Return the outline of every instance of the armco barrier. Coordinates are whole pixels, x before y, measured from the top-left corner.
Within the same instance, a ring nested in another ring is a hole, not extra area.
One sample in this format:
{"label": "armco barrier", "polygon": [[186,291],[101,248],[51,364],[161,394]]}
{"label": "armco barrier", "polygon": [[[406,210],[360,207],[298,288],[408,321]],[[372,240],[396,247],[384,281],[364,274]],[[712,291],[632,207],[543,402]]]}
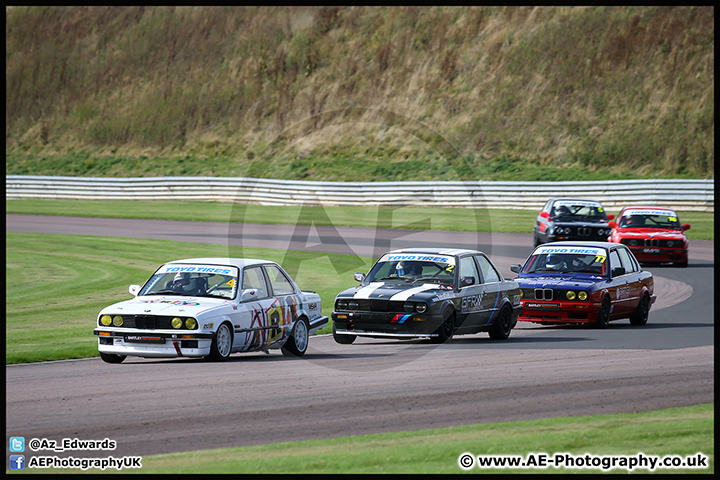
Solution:
{"label": "armco barrier", "polygon": [[714,183],[713,179],[697,180],[676,180],[668,179],[565,182],[510,182],[500,181],[450,182],[338,182],[295,181],[228,177],[168,177],[122,178],[33,176],[6,175],[6,199],[34,198],[39,199],[152,200],[181,200],[246,202],[270,205],[297,205],[302,204],[337,205],[451,206],[456,207],[528,209],[540,209],[549,197],[570,196],[598,200],[607,208],[617,209],[630,204],[668,206],[679,210],[714,212]]}

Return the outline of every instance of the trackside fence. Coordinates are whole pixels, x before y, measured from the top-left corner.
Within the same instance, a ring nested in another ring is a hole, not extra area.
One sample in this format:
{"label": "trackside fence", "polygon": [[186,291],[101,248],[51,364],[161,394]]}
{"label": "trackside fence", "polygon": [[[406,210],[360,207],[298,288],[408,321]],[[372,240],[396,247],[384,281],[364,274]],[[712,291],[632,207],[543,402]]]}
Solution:
{"label": "trackside fence", "polygon": [[241,202],[269,205],[356,205],[436,206],[478,208],[540,209],[549,197],[570,196],[598,200],[607,208],[618,209],[629,204],[667,206],[678,210],[714,212],[714,183],[713,179],[693,180],[680,180],[666,179],[565,182],[508,182],[504,181],[436,182],[325,182],[226,177],[167,177],[119,178],[40,176],[6,175],[6,199],[157,200]]}

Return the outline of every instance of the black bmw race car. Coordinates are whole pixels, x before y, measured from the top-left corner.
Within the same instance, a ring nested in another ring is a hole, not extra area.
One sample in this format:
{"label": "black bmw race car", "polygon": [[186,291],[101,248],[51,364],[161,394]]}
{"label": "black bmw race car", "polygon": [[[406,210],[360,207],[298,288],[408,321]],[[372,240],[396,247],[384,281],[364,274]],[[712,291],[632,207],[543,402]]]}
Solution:
{"label": "black bmw race car", "polygon": [[397,250],[384,253],[367,274],[356,273],[355,278],[361,284],[337,294],[332,314],[334,339],[340,344],[351,344],[357,336],[403,338],[428,337],[436,343],[446,342],[454,335],[487,332],[492,339],[507,339],[521,311],[519,285],[515,282],[504,278],[485,254],[479,251],[460,249],[417,248]]}
{"label": "black bmw race car", "polygon": [[533,243],[536,248],[541,244],[566,240],[595,241],[606,241],[611,232],[608,222],[614,218],[613,214],[608,215],[600,202],[593,200],[574,198],[553,198],[548,200],[536,218],[535,225],[533,229]]}

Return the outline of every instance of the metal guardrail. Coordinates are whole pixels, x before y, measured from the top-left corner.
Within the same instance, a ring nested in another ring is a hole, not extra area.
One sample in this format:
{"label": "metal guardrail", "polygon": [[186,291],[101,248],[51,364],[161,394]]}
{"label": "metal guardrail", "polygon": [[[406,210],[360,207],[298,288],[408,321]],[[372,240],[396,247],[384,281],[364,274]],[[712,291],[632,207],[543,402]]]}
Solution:
{"label": "metal guardrail", "polygon": [[714,212],[714,183],[713,179],[697,180],[674,180],[670,179],[542,182],[479,181],[471,182],[335,182],[299,181],[227,177],[172,177],[116,178],[6,175],[6,199],[28,199],[145,200],[184,200],[258,203],[268,205],[365,205],[438,206],[480,208],[540,209],[549,198],[556,196],[568,196],[593,199],[601,202],[607,208],[619,208],[631,204],[667,206],[678,210]]}

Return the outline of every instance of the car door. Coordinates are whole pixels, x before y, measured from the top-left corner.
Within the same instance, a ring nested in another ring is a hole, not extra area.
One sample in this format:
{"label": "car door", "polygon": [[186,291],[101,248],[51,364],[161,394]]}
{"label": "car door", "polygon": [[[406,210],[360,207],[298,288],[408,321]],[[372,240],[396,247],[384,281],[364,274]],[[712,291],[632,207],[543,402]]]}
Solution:
{"label": "car door", "polygon": [[236,325],[235,331],[234,344],[238,345],[241,351],[253,351],[266,348],[268,341],[268,332],[271,322],[269,314],[273,300],[270,294],[270,289],[262,266],[253,266],[244,268],[241,289],[241,305],[243,316],[242,325]]}
{"label": "car door", "polygon": [[611,318],[622,318],[630,312],[632,307],[631,292],[632,287],[629,283],[630,275],[623,273],[616,273],[618,268],[624,268],[618,249],[612,249],[609,256],[610,266],[612,276],[611,285],[608,289],[611,299],[611,304],[612,308],[611,313]]}
{"label": "car door", "polygon": [[482,283],[482,279],[478,270],[474,257],[470,255],[459,258],[458,275],[460,283],[460,314],[457,318],[458,322],[458,328],[462,331],[472,331],[488,322],[483,321],[485,316],[483,300],[485,296],[485,287]]}
{"label": "car door", "polygon": [[627,248],[623,247],[618,247],[617,249],[622,263],[625,269],[625,277],[624,281],[628,288],[628,298],[626,302],[626,311],[628,315],[635,311],[639,303],[642,291],[642,284],[640,276],[640,268],[637,262],[628,252]]}
{"label": "car door", "polygon": [[269,307],[268,316],[271,328],[268,333],[267,343],[271,345],[285,338],[285,335],[290,333],[293,323],[298,317],[297,313],[298,301],[296,289],[283,270],[275,265],[265,265],[264,270],[267,276],[270,287],[272,299],[273,300]]}
{"label": "car door", "polygon": [[492,322],[496,314],[500,305],[501,295],[501,287],[502,277],[485,255],[476,255],[475,258],[480,270],[481,279],[484,290],[483,305],[483,318],[480,320],[486,324]]}

